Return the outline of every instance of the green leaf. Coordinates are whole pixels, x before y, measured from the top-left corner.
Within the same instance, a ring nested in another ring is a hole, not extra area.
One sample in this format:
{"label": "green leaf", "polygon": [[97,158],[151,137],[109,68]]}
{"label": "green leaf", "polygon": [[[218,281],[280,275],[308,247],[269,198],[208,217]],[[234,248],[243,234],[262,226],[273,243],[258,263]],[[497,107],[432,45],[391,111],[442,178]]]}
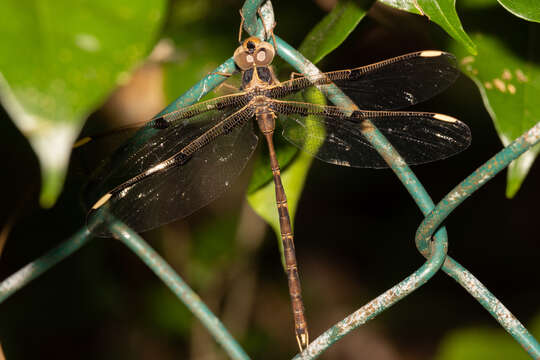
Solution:
{"label": "green leaf", "polygon": [[312,62],[317,63],[323,58],[340,45],[350,34],[364,17],[371,6],[376,1],[370,0],[364,0],[360,1],[344,1],[338,2],[333,10],[309,32],[299,50],[302,54]]}
{"label": "green leaf", "polygon": [[495,360],[500,359],[525,360],[531,358],[510,335],[503,330],[482,328],[471,328],[455,331],[446,337],[441,344],[438,356],[435,357],[436,360]]}
{"label": "green leaf", "polygon": [[[301,51],[311,59],[320,60],[345,40],[365,14],[367,7],[362,10],[351,2],[344,2],[338,4],[309,34],[300,46]],[[292,223],[308,170],[313,159],[311,155],[303,153],[285,141],[282,136],[278,135],[274,137],[278,161],[282,169],[281,175],[283,184],[287,195],[289,211]],[[275,191],[267,151],[262,151],[256,161],[253,175],[248,188],[248,201],[257,214],[270,224],[274,230],[278,239],[281,239],[278,217],[275,201]],[[324,103],[324,98],[320,92],[313,91],[306,94],[311,102]],[[278,241],[280,250],[283,258],[282,241]],[[276,133],[282,132],[276,129]]]}
{"label": "green leaf", "polygon": [[538,0],[498,0],[499,3],[507,10],[516,16],[529,21],[540,22],[540,6]]}
{"label": "green leaf", "polygon": [[385,4],[392,7],[416,14],[421,14],[426,16],[432,21],[436,23],[440,26],[453,38],[464,46],[470,54],[476,55],[477,51],[475,43],[470,38],[464,30],[455,8],[455,0],[417,0],[416,3],[412,0],[380,0]]}
{"label": "green leaf", "polygon": [[164,14],[166,1],[125,0],[113,1],[102,0],[84,1],[71,1],[65,0],[32,2],[5,0],[0,3],[0,100],[21,132],[27,137],[39,159],[42,173],[42,183],[41,202],[43,206],[52,206],[61,190],[72,146],[86,117],[102,103],[110,92],[129,78],[129,72],[145,55],[152,46]]}
{"label": "green leaf", "polygon": [[[512,22],[510,16],[506,15],[507,20],[489,17],[493,21],[506,24],[498,37],[493,33],[489,22],[485,23],[486,30],[480,30],[472,35],[478,46],[478,56],[470,56],[453,43],[452,49],[457,55],[461,70],[475,82],[481,93],[484,104],[490,114],[502,143],[506,146],[534,125],[540,121],[540,57],[540,45],[538,41],[539,26],[516,21]],[[510,164],[507,175],[508,180],[506,193],[507,197],[513,197],[519,189],[537,155],[540,151],[540,147],[536,146]]]}
{"label": "green leaf", "polygon": [[[305,178],[311,164],[312,156],[302,152],[296,157],[282,173],[281,177],[287,196],[289,211],[290,211],[291,223],[293,223],[295,214],[300,196],[305,182]],[[275,232],[278,239],[281,239],[279,222],[277,209],[276,209],[274,184],[269,181],[266,185],[251,193],[248,193],[248,202],[258,215],[262,217],[272,228]],[[279,245],[282,253],[282,245],[280,240]]]}
{"label": "green leaf", "polygon": [[[510,335],[502,329],[480,328],[466,328],[453,331],[444,338],[440,346],[435,360],[503,360],[510,359],[515,360],[526,359],[530,359],[529,355],[521,347]],[[528,328],[533,336],[537,338],[540,336],[540,314],[537,314],[530,322]]]}

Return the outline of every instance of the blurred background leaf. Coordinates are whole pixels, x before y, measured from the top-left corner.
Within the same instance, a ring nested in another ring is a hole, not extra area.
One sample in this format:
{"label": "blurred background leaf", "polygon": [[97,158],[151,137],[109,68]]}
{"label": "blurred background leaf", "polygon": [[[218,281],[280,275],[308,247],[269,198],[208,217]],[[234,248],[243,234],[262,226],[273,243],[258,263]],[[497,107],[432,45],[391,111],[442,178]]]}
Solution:
{"label": "blurred background leaf", "polygon": [[540,22],[540,6],[538,6],[538,2],[535,0],[497,0],[503,7],[516,16],[526,20],[531,21]]}
{"label": "blurred background leaf", "polygon": [[389,6],[416,14],[420,14],[428,17],[428,19],[436,23],[444,29],[448,34],[462,45],[470,54],[477,54],[476,46],[464,30],[455,8],[455,0],[417,0],[416,2],[412,0],[381,0],[381,2]]}
{"label": "blurred background leaf", "polygon": [[[167,359],[188,358],[223,359],[224,354],[196,320],[136,257],[115,240],[97,239],[1,305],[0,338],[7,359],[53,358],[58,359]],[[300,175],[302,193],[295,216],[296,243],[310,332],[315,336],[416,269],[422,259],[410,241],[423,217],[391,170],[349,169],[313,160],[308,175]],[[288,358],[297,351],[286,281],[275,244],[275,235],[245,202],[245,194],[264,187],[272,177],[263,154],[251,163],[255,176],[246,170],[226,194],[192,216],[143,234],[222,320],[254,359]],[[530,284],[540,276],[537,262],[539,246],[535,226],[540,190],[540,166],[531,167],[528,182],[511,202],[502,196],[507,181],[499,175],[447,219],[451,254],[475,273],[526,324],[538,311],[538,289]],[[88,126],[102,122],[109,128],[135,114],[141,121],[153,115],[229,56],[237,46],[240,0],[171,0],[158,46],[144,66],[137,69],[131,78],[89,117]],[[500,330],[497,323],[453,280],[440,273],[424,287],[384,314],[347,336],[323,355],[325,359],[429,360],[438,354],[440,345],[453,330],[470,327]],[[2,196],[0,224],[5,224],[18,204],[24,204],[0,259],[0,280],[6,277],[44,253],[84,225],[84,212],[79,210],[79,192],[85,177],[70,171],[64,191],[53,209],[46,211],[38,207],[39,166],[27,142],[0,107],[0,152],[3,156]],[[418,50],[454,48],[444,30],[425,18],[376,3],[348,36],[343,43],[323,58],[318,66],[325,71],[356,67]],[[464,75],[446,92],[411,110],[445,112],[469,124],[474,140],[468,151],[446,160],[413,168],[434,199],[438,199],[502,147],[476,86]],[[336,4],[331,0],[274,1],[277,24],[276,33],[296,48]],[[476,22],[499,24],[498,14],[509,15],[493,0],[458,1],[458,10],[465,28],[473,33]],[[301,155],[278,135],[282,166]],[[280,79],[287,79],[291,71],[276,59]],[[276,213],[271,183],[268,198],[268,213]],[[145,29],[119,26],[117,30],[131,34]],[[69,16],[77,18],[86,10],[76,7]],[[522,45],[501,39],[508,48],[517,49]],[[162,49],[167,49],[165,58],[154,56]]]}
{"label": "blurred background leaf", "polygon": [[[213,25],[218,23],[225,28],[234,29],[238,27],[237,9],[230,3],[224,3],[221,12],[216,12],[214,2],[210,0],[202,0],[193,2],[172,2],[169,25],[165,30],[163,36],[172,40],[175,50],[172,61],[165,63],[164,72],[166,103],[171,102],[190,88],[228,58],[232,56],[231,48],[235,48],[234,31],[217,31]],[[214,97],[215,93],[211,92],[206,98]],[[223,16],[228,13],[236,16]]]}
{"label": "blurred background leaf", "polygon": [[[509,359],[516,360],[526,360],[531,358],[523,350],[506,332],[501,329],[479,328],[465,328],[454,331],[446,336],[441,345],[438,354],[434,360],[505,360]],[[528,327],[531,334],[537,338],[540,336],[540,316],[537,315]]]}
{"label": "blurred background leaf", "polygon": [[337,3],[330,13],[323,18],[308,34],[298,50],[314,64],[318,63],[321,59],[340,45],[350,34],[364,17],[369,9],[375,1],[373,0],[364,0],[360,1],[352,0],[342,0]]}
{"label": "blurred background leaf", "polygon": [[[457,55],[461,70],[474,81],[480,91],[486,108],[490,114],[502,143],[506,146],[526,131],[540,120],[540,25],[521,22],[500,8],[492,8],[492,10],[480,10],[474,14],[473,38],[478,46],[478,56],[470,56],[454,42],[450,50]],[[540,146],[536,146],[509,165],[507,176],[508,181],[506,195],[511,198],[516,194],[540,150]],[[499,27],[490,26],[494,22],[506,25]]]}
{"label": "blurred background leaf", "polygon": [[5,0],[0,5],[0,100],[19,129],[28,139],[39,159],[42,175],[41,205],[48,207],[53,205],[62,188],[72,145],[89,114],[102,104],[112,90],[129,79],[130,72],[147,54],[154,42],[164,15],[166,0],[148,2],[143,0],[129,1],[61,1],[32,3],[12,0]]}

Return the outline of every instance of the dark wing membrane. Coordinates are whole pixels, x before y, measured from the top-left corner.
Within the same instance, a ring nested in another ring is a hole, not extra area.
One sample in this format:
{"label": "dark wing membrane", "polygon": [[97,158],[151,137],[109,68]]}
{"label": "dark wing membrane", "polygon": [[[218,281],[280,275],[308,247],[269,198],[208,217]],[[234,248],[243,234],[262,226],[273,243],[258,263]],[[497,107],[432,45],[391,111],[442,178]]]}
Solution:
{"label": "dark wing membrane", "polygon": [[425,163],[446,158],[462,151],[470,145],[471,137],[469,128],[463,123],[449,116],[435,113],[412,112],[356,111],[348,114],[345,110],[335,107],[301,103],[274,101],[272,105],[284,127],[283,136],[290,142],[306,152],[325,162],[344,166],[376,168],[386,168],[387,164],[363,134],[368,134],[374,130],[371,123],[382,133],[408,164],[412,165]]}
{"label": "dark wing membrane", "polygon": [[[98,236],[109,236],[110,232],[102,220],[110,215],[128,225],[137,231],[144,231],[188,215],[207,204],[227,189],[246,164],[256,146],[257,140],[250,121],[254,112],[246,106],[231,114],[236,108],[231,107],[225,111],[211,110],[171,124],[137,146],[137,136],[125,146],[119,149],[109,161],[99,168],[87,187],[84,195],[86,204],[92,208],[88,216],[88,224],[91,231]],[[129,151],[136,147],[135,153]]]}
{"label": "dark wing membrane", "polygon": [[153,118],[150,124],[155,127],[166,126],[163,122],[170,123],[175,121],[189,118],[211,110],[223,110],[232,107],[239,107],[247,104],[248,100],[245,92],[238,92],[238,93],[227,95],[197,103],[196,104],[165,113],[161,113],[157,116]]}
{"label": "dark wing membrane", "polygon": [[[115,158],[114,163],[122,162],[126,158],[132,157],[136,154],[145,152],[149,147],[148,141],[159,134],[162,130],[179,122],[176,126],[182,127],[194,123],[207,123],[224,118],[246,104],[248,100],[245,92],[238,93],[212,99],[165,113],[160,114],[149,121],[130,124],[123,127],[81,138],[75,143],[74,148],[84,145],[86,155],[92,153],[92,157],[86,156],[82,160],[92,169],[96,167],[96,159],[109,158],[112,153]],[[137,170],[143,171],[147,164],[143,161]],[[121,144],[123,149],[114,152]],[[83,156],[79,153],[79,158]]]}
{"label": "dark wing membrane", "polygon": [[281,98],[307,88],[313,85],[323,86],[333,82],[362,110],[389,110],[398,109],[422,102],[432,97],[446,89],[455,81],[459,74],[456,65],[455,57],[451,54],[439,51],[429,50],[404,55],[369,65],[348,70],[344,70],[325,73],[313,77],[313,82],[303,77],[284,82],[269,89],[268,97]]}
{"label": "dark wing membrane", "polygon": [[89,142],[97,139],[118,137],[126,139],[140,129],[146,129],[152,136],[155,132],[152,129],[162,129],[171,125],[176,121],[192,118],[209,111],[218,110],[227,111],[228,108],[237,109],[247,104],[248,100],[245,92],[239,92],[234,94],[223,96],[198,103],[165,113],[160,114],[149,121],[134,123],[125,126],[89,136],[80,139],[74,144],[74,148],[85,145]]}

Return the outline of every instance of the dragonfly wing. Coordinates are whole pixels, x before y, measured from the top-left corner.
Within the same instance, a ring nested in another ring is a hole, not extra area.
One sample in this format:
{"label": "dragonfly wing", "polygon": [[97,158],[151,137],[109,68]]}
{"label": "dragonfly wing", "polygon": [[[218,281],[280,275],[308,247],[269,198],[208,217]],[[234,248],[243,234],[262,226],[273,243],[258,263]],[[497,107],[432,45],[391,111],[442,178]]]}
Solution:
{"label": "dragonfly wing", "polygon": [[[80,162],[90,169],[94,169],[100,165],[99,160],[110,158],[111,154],[126,156],[131,154],[144,153],[148,148],[148,141],[169,126],[178,126],[183,127],[193,123],[206,123],[224,118],[240,108],[247,103],[247,97],[245,92],[239,92],[234,94],[220,97],[201,102],[159,115],[148,121],[129,124],[129,125],[84,137],[77,141],[73,148],[81,147],[85,150],[76,152]],[[144,161],[139,161],[140,170],[147,165]],[[125,147],[122,151],[114,152],[121,146]],[[120,158],[115,161],[122,161]]]}
{"label": "dragonfly wing", "polygon": [[208,111],[183,120],[163,129],[157,130],[154,136],[144,139],[144,143],[138,144],[140,140],[135,136],[132,141],[117,151],[112,158],[95,173],[86,190],[85,197],[86,204],[91,208],[87,221],[90,231],[99,236],[110,236],[110,232],[102,219],[111,215],[125,223],[137,231],[144,231],[186,216],[206,205],[227,189],[244,167],[255,149],[258,139],[253,130],[251,109],[245,107],[229,115],[233,108],[224,112],[217,110]]}
{"label": "dragonfly wing", "polygon": [[459,75],[455,58],[452,54],[440,51],[421,51],[400,56],[365,66],[352,69],[323,73],[312,78],[313,82],[303,77],[284,82],[269,89],[269,97],[282,98],[308,88],[314,84],[322,86],[333,83],[339,87],[362,110],[392,110],[407,107],[429,99],[449,87]]}
{"label": "dragonfly wing", "polygon": [[446,158],[462,151],[470,145],[471,137],[469,128],[463,123],[449,116],[435,113],[413,112],[355,111],[349,114],[341,108],[304,103],[281,102],[275,101],[272,105],[283,125],[283,136],[290,142],[306,152],[325,162],[345,166],[375,168],[384,168],[389,166],[361,132],[374,130],[369,123],[370,121],[388,140],[409,165],[420,164]]}

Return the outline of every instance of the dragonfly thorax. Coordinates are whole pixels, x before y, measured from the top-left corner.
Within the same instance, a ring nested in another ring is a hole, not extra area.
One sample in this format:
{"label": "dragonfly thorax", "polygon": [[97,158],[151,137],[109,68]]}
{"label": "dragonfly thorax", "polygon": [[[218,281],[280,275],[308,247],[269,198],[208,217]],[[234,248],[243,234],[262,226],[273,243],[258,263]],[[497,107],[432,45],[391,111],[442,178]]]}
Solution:
{"label": "dragonfly thorax", "polygon": [[263,89],[270,85],[274,85],[274,77],[271,68],[267,66],[260,66],[247,69],[242,72],[242,88],[246,90],[255,89]]}

